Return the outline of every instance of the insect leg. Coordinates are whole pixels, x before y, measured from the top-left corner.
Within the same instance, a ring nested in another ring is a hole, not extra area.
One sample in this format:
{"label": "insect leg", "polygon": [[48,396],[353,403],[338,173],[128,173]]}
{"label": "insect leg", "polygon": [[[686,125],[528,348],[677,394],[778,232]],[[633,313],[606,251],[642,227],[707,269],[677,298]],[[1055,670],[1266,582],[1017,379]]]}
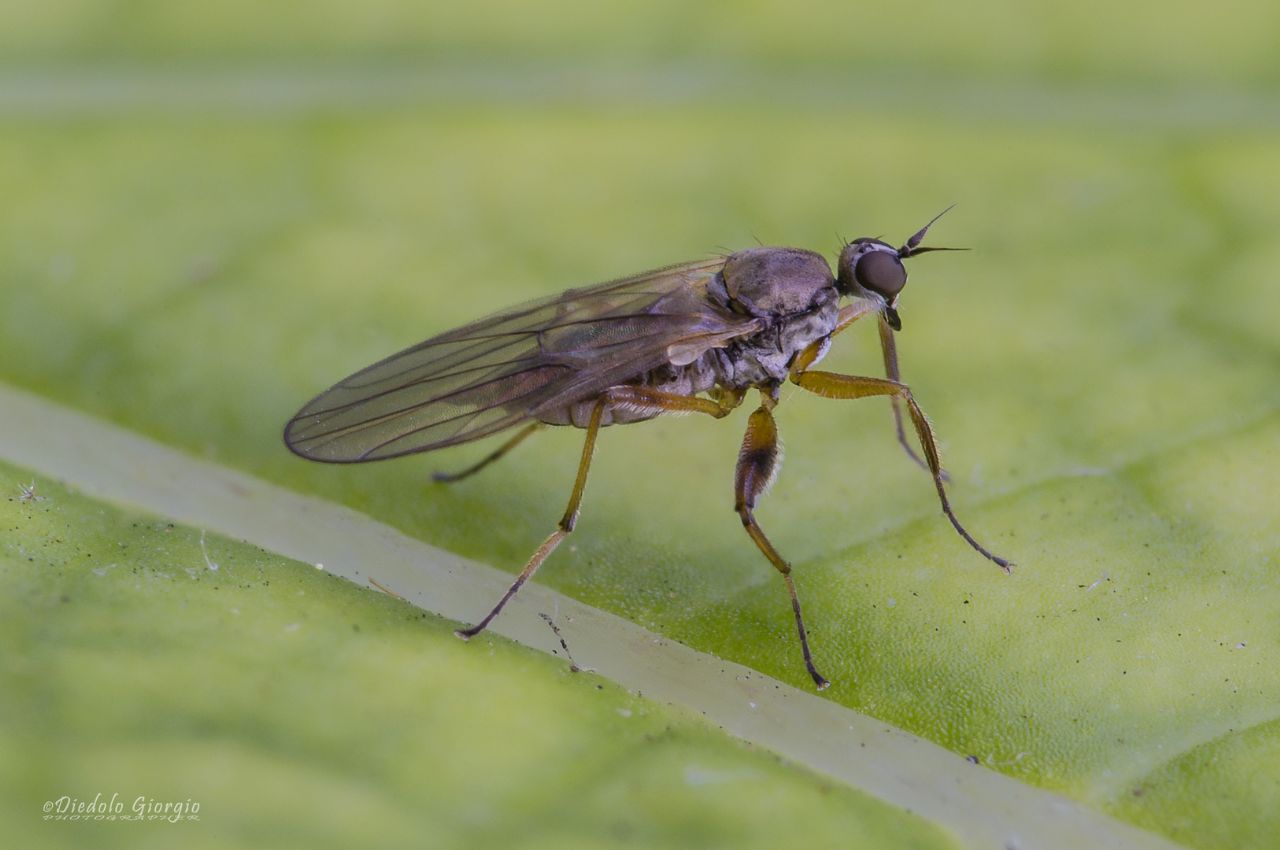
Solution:
{"label": "insect leg", "polygon": [[575,527],[598,432],[605,409],[608,403],[606,396],[602,395],[593,406],[582,454],[574,486],[568,504],[556,530],[549,535],[533,554],[513,583],[491,611],[477,625],[455,631],[456,635],[464,640],[469,639],[485,629],[523,585]]}
{"label": "insect leg", "polygon": [[[880,339],[886,375],[889,380],[901,383],[894,333],[882,313],[878,322]],[[894,421],[897,440],[911,460],[928,471],[929,466],[915,451],[906,438],[898,396],[891,395],[890,400]],[[944,470],[941,474],[943,481],[948,481],[949,477]]]}
{"label": "insect leg", "polygon": [[957,532],[978,552],[998,565],[1007,572],[1011,572],[1011,562],[994,554],[983,546],[965,530],[953,511],[945,490],[936,439],[925,415],[914,399],[908,387],[898,382],[879,378],[844,375],[820,371],[792,373],[791,381],[804,389],[827,398],[842,399],[854,399],[875,396],[887,396],[900,399],[905,403],[914,426],[944,512]]}
{"label": "insect leg", "polygon": [[[461,638],[468,639],[483,631],[575,527],[598,432],[606,409],[621,406],[657,412],[702,412],[719,418],[728,414],[741,400],[740,394],[721,401],[678,395],[636,386],[626,385],[611,388],[601,395],[593,406],[576,481],[566,510],[556,530],[548,536],[531,557],[513,583],[492,610],[477,625],[454,632]],[[471,474],[499,457],[538,427],[537,422],[523,430],[478,465],[458,475]]]}
{"label": "insect leg", "polygon": [[437,472],[433,473],[432,477],[434,481],[445,483],[453,483],[473,475],[504,456],[530,435],[542,427],[542,423],[534,422],[519,431],[490,454],[471,466],[455,473]]}
{"label": "insect leg", "polygon": [[806,370],[824,355],[833,337],[849,327],[855,321],[873,309],[871,302],[859,300],[847,305],[840,310],[837,323],[832,332],[825,337],[810,344],[796,356],[790,367],[793,374],[797,374]]}
{"label": "insect leg", "polygon": [[777,429],[771,410],[775,404],[775,399],[762,393],[762,405],[750,416],[740,452],[735,474],[735,510],[740,516],[746,531],[762,552],[782,575],[790,597],[806,667],[818,689],[823,690],[830,684],[817,670],[813,663],[799,600],[791,574],[791,566],[778,552],[755,520],[753,510],[757,499],[768,487],[779,469],[779,455]]}
{"label": "insect leg", "polygon": [[[728,395],[723,398],[714,400],[674,394],[639,386],[623,385],[609,389],[605,395],[609,408],[624,407],[658,413],[675,413],[698,412],[721,418],[737,407],[741,403],[742,394]],[[543,427],[541,423],[534,422],[520,430],[492,453],[471,466],[456,473],[435,472],[432,480],[447,483],[453,483],[475,474],[505,455],[530,435]]]}
{"label": "insect leg", "polygon": [[720,419],[726,416],[740,404],[743,396],[740,392],[724,392],[716,399],[711,399],[675,394],[636,385],[622,385],[607,389],[605,396],[611,408],[624,408],[643,413],[704,413]]}

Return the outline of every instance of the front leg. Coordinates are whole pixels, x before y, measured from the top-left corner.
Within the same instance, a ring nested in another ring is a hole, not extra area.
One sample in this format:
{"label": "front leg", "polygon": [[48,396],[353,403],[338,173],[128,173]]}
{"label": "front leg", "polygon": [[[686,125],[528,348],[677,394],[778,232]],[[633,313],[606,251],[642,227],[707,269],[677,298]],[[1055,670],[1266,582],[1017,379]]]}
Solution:
{"label": "front leg", "polygon": [[966,531],[952,510],[946,493],[936,440],[930,424],[906,385],[895,381],[870,377],[852,376],[820,371],[792,370],[791,380],[800,387],[821,396],[838,399],[854,399],[875,396],[887,396],[904,402],[914,425],[928,468],[932,475],[943,511],[959,534],[978,552],[1001,567],[1006,573],[1011,572],[1012,563],[988,550]]}
{"label": "front leg", "polygon": [[735,510],[740,516],[746,531],[762,552],[782,575],[790,597],[806,667],[818,689],[822,690],[829,686],[829,681],[818,672],[813,663],[799,600],[791,574],[791,566],[778,552],[755,520],[753,510],[757,499],[769,487],[779,468],[779,454],[777,428],[771,412],[776,403],[776,396],[761,391],[762,405],[750,415],[735,473]]}
{"label": "front leg", "polygon": [[[886,377],[892,381],[901,383],[901,379],[894,335],[894,331],[882,313],[878,321],[878,326]],[[923,468],[928,469],[926,462],[917,455],[906,439],[899,402],[897,396],[889,396],[894,419],[896,438],[910,459]],[[949,478],[944,470],[941,476],[945,482]]]}
{"label": "front leg", "polygon": [[[870,301],[859,300],[842,308],[836,326],[829,335],[812,343],[798,354],[790,367],[792,381],[798,375],[805,372],[825,355],[832,338],[850,326],[853,322],[875,309]],[[882,312],[878,317],[879,332],[887,379],[900,383],[900,376],[895,342],[892,330]],[[894,418],[896,437],[910,459],[927,470],[927,463],[916,454],[907,441],[904,433],[898,397],[890,396],[891,407]],[[943,481],[949,480],[944,470],[941,474]]]}

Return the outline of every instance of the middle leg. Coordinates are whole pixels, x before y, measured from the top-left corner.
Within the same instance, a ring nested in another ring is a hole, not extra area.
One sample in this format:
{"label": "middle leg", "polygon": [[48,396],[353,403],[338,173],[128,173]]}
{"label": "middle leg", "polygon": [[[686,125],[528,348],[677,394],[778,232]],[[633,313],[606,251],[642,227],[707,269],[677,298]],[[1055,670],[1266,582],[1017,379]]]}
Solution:
{"label": "middle leg", "polygon": [[745,529],[756,545],[782,575],[789,594],[806,667],[818,689],[822,690],[829,686],[829,681],[819,673],[813,662],[799,600],[791,574],[791,565],[781,556],[756,521],[753,510],[757,500],[771,484],[779,468],[779,454],[777,428],[771,412],[776,403],[776,394],[766,394],[762,389],[762,404],[749,418],[747,430],[740,450],[735,477],[735,510],[740,516]]}

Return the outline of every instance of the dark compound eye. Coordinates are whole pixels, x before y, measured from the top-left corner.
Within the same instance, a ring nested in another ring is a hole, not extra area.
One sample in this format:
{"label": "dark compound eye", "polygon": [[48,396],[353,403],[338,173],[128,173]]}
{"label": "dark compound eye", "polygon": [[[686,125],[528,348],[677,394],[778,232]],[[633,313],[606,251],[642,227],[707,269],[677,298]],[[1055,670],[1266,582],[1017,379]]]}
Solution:
{"label": "dark compound eye", "polygon": [[888,251],[872,251],[859,259],[855,267],[855,273],[858,283],[865,288],[877,292],[891,302],[905,285],[907,278],[906,270],[899,258]]}

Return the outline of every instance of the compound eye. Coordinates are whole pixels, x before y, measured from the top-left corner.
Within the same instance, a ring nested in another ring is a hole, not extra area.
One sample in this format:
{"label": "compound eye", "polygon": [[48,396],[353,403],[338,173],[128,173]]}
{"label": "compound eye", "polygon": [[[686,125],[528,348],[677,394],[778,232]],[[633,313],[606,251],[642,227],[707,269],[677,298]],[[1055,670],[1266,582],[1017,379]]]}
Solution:
{"label": "compound eye", "polygon": [[905,285],[907,278],[906,270],[899,258],[888,251],[872,251],[861,257],[857,262],[855,268],[855,275],[859,284],[865,288],[876,292],[885,297],[887,301],[892,301]]}

